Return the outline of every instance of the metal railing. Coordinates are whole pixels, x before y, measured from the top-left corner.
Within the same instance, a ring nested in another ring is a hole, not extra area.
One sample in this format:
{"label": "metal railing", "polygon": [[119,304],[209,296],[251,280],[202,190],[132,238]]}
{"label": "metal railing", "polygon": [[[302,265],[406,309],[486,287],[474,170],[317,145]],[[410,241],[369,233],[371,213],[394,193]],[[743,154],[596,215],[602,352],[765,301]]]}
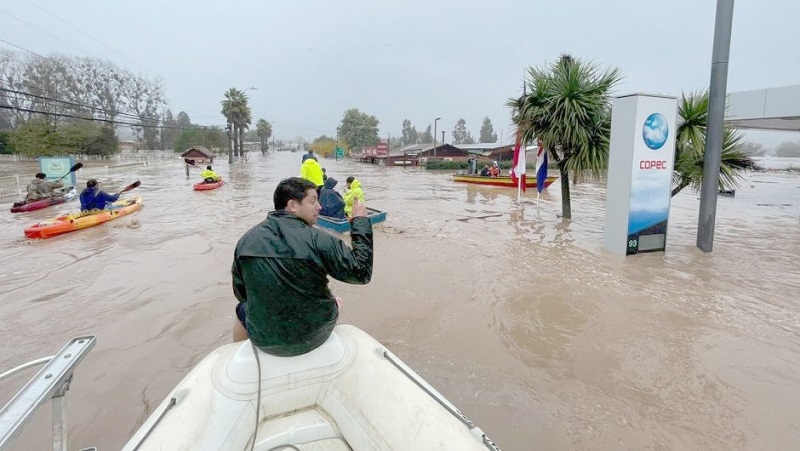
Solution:
{"label": "metal railing", "polygon": [[20,195],[21,191],[19,183],[19,176],[5,176],[0,178],[0,198],[9,197],[16,197]]}
{"label": "metal railing", "polygon": [[21,371],[42,364],[46,364],[0,411],[0,451],[7,449],[18,435],[23,427],[43,404],[52,399],[52,430],[54,451],[67,451],[66,413],[65,396],[71,382],[74,370],[96,344],[96,336],[82,336],[72,340],[55,355],[31,361],[0,374],[0,381]]}

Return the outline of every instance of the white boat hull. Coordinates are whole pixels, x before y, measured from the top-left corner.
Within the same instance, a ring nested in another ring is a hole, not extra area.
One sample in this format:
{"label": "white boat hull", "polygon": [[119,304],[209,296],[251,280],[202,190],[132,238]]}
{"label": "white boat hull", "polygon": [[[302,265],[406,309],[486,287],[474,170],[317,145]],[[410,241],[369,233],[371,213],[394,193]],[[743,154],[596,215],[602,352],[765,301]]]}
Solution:
{"label": "white boat hull", "polygon": [[[261,371],[260,410],[255,449],[265,451],[289,445],[302,450],[479,450],[496,449],[488,438],[443,397],[369,335],[353,326],[340,325],[323,345],[308,354],[291,358],[271,356],[259,351]],[[249,450],[256,425],[255,411],[259,396],[258,369],[251,344],[247,341],[223,346],[214,351],[202,361],[180,382],[129,441],[123,450]]]}

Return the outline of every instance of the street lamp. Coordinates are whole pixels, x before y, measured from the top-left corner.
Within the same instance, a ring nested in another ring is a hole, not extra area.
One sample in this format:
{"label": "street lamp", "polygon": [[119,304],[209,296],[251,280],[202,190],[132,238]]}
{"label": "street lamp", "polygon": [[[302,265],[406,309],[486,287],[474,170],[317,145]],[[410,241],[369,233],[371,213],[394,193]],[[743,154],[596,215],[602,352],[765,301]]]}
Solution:
{"label": "street lamp", "polygon": [[437,126],[437,122],[442,118],[440,117],[436,117],[434,121],[433,145],[433,156],[435,159],[436,155],[436,144]]}

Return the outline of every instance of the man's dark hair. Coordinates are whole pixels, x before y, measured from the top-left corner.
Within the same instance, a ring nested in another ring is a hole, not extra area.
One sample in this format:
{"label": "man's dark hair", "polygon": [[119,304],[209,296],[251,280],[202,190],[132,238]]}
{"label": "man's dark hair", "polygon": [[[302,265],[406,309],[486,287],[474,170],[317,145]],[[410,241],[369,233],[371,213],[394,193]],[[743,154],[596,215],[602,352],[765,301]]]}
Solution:
{"label": "man's dark hair", "polygon": [[40,172],[35,175],[35,178],[40,179],[45,179],[47,174]]}
{"label": "man's dark hair", "polygon": [[356,178],[352,176],[348,176],[350,177],[347,177],[346,182],[348,183],[352,183],[355,179]]}
{"label": "man's dark hair", "polygon": [[210,165],[209,165],[205,168],[208,170],[212,170],[212,166]]}
{"label": "man's dark hair", "polygon": [[285,209],[289,201],[293,199],[300,203],[306,195],[309,189],[316,189],[316,185],[313,183],[305,179],[297,177],[290,177],[281,181],[276,188],[273,197],[275,210],[281,210]]}

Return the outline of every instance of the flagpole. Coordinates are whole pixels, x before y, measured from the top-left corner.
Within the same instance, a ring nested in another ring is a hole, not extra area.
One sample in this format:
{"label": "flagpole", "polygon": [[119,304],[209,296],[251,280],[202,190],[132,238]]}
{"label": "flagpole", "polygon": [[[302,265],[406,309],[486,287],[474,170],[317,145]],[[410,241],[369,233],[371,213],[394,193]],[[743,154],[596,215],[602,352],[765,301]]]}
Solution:
{"label": "flagpole", "polygon": [[516,167],[512,168],[516,175],[518,180],[518,187],[517,185],[518,191],[517,202],[520,203],[521,192],[522,182],[522,177],[521,175],[517,173],[519,169],[519,162],[515,162],[516,166]]}

